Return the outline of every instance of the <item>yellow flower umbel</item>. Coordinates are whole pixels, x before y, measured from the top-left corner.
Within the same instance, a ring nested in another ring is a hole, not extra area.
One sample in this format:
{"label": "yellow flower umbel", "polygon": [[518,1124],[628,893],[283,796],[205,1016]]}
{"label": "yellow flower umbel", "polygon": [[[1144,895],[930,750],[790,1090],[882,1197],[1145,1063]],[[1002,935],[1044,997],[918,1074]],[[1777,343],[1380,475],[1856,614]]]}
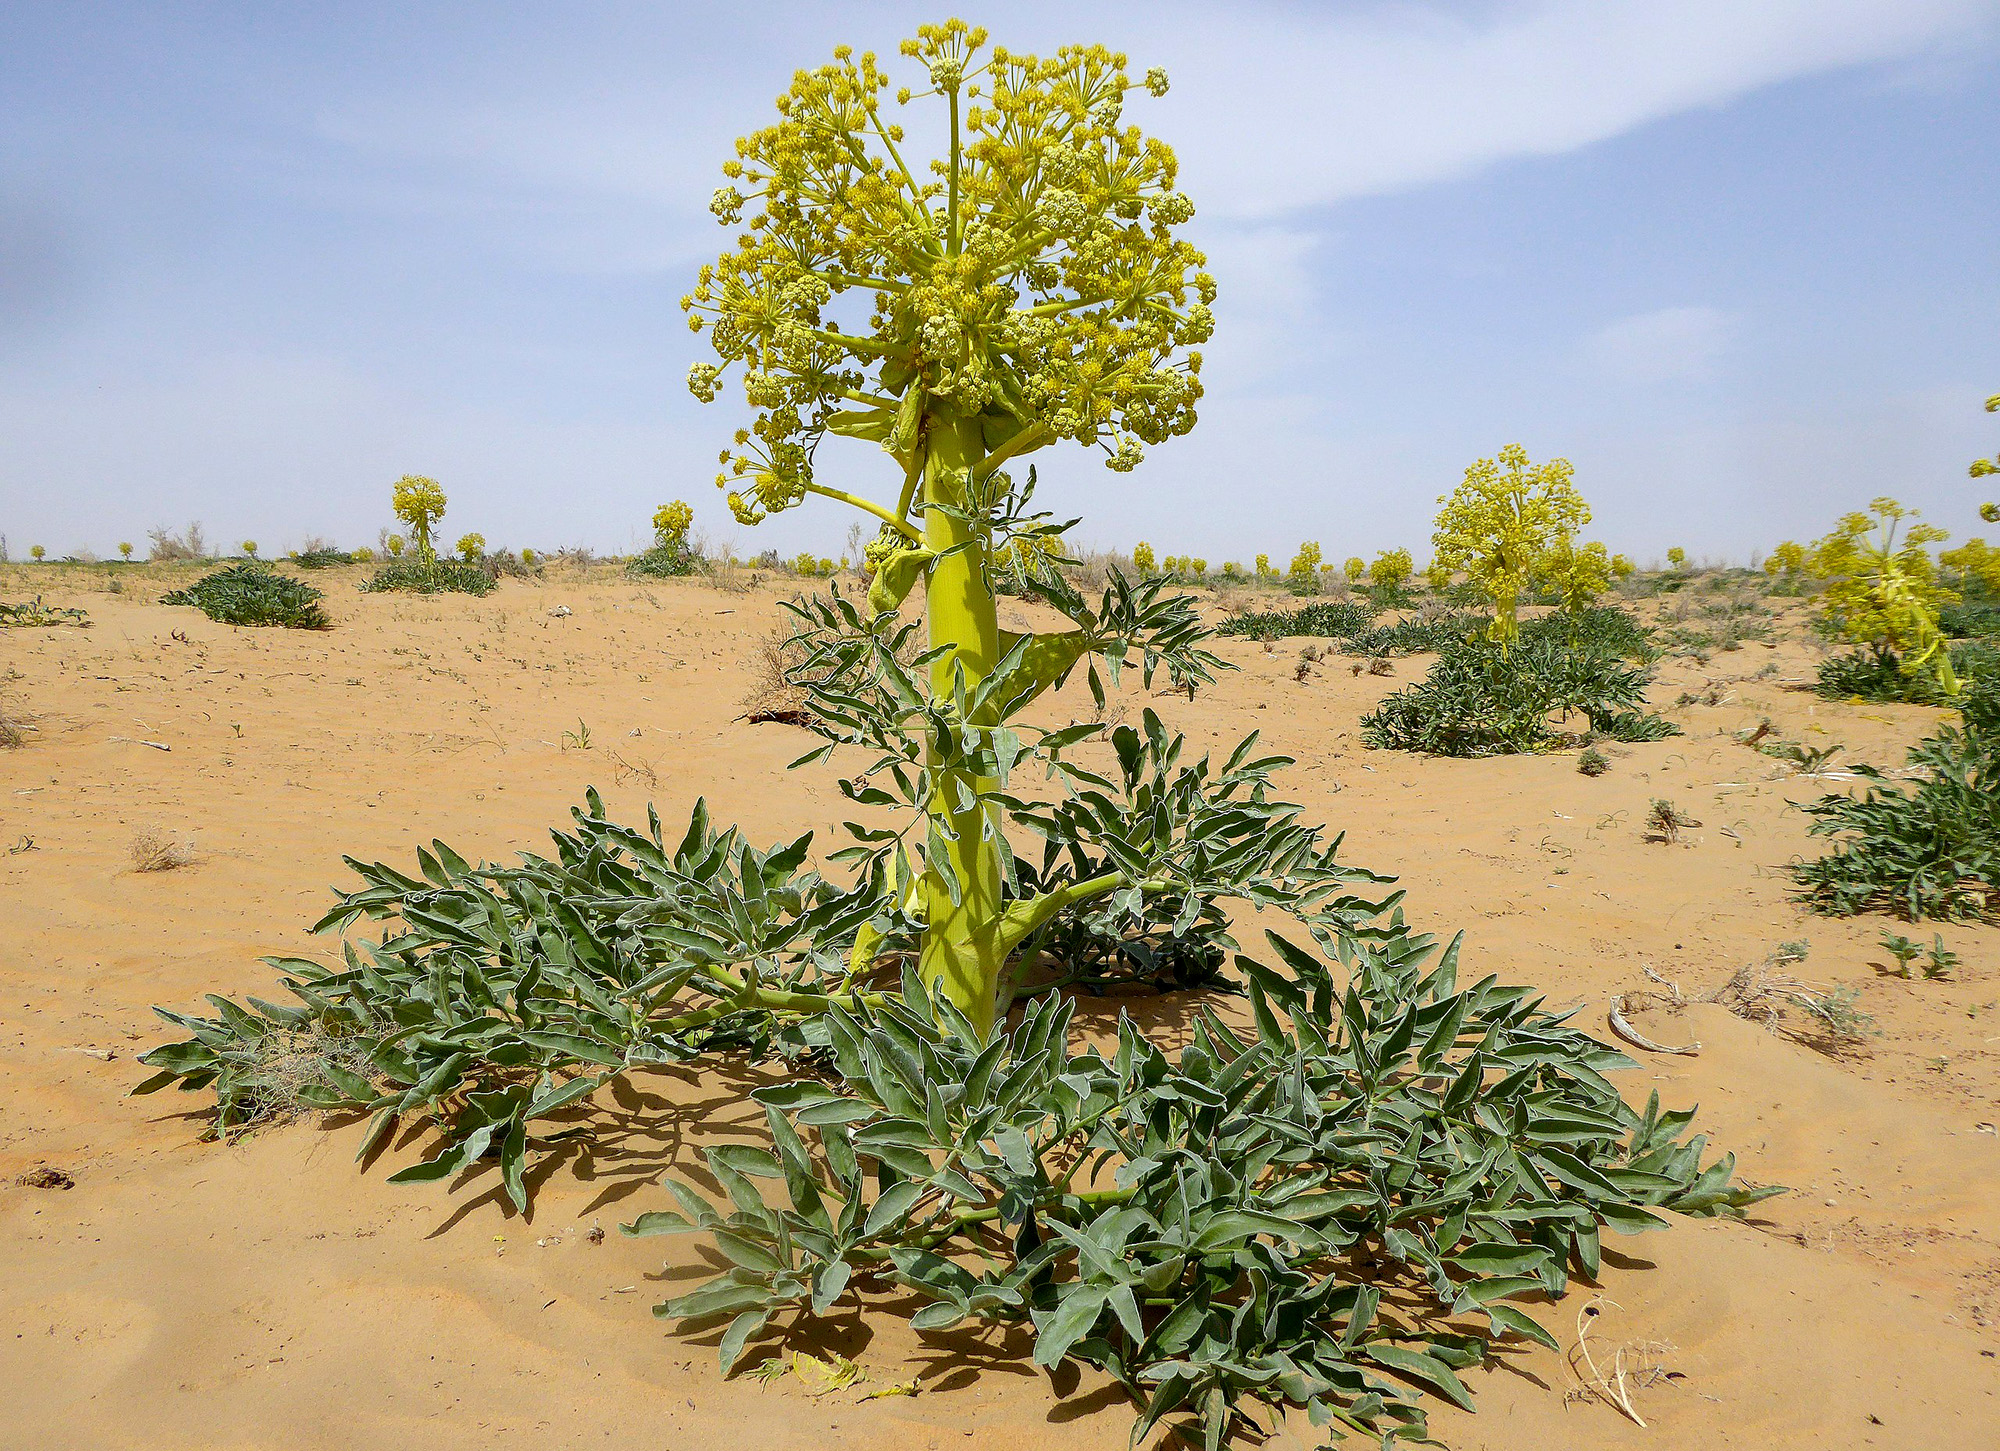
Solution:
{"label": "yellow flower umbel", "polygon": [[1488,636],[1506,649],[1519,637],[1517,613],[1520,596],[1530,583],[1546,576],[1559,552],[1568,547],[1592,515],[1573,483],[1573,468],[1566,459],[1556,458],[1535,466],[1518,443],[1502,449],[1497,459],[1480,459],[1468,468],[1459,489],[1443,498],[1433,534],[1434,567],[1462,573],[1492,601],[1496,614]]}
{"label": "yellow flower umbel", "polygon": [[1685,550],[1680,547],[1676,546],[1669,548],[1666,552],[1667,563],[1672,570],[1678,573],[1685,571],[1688,561]]}
{"label": "yellow flower umbel", "polygon": [[1351,585],[1359,585],[1366,578],[1368,566],[1363,557],[1353,556],[1347,559],[1342,566],[1344,575]]}
{"label": "yellow flower umbel", "polygon": [[693,521],[693,510],[686,502],[677,500],[662,505],[654,514],[652,520],[656,547],[674,547],[684,544]]}
{"label": "yellow flower umbel", "polygon": [[[446,497],[438,482],[428,477],[405,475],[394,485],[392,493],[392,513],[407,526],[416,545],[420,562],[427,568],[435,563],[435,550],[432,539],[433,528],[446,510]],[[400,549],[392,547],[392,553],[400,554]]]}
{"label": "yellow flower umbel", "polygon": [[1940,552],[1938,559],[1940,564],[1956,572],[1965,580],[1975,581],[1987,592],[2000,593],[2000,549],[1992,548],[1983,538],[1973,537],[1957,548]]}
{"label": "yellow flower umbel", "polygon": [[484,557],[487,541],[481,532],[469,532],[458,539],[455,549],[461,560],[467,563],[475,563]]}
{"label": "yellow flower umbel", "polygon": [[1842,517],[1834,531],[1814,545],[1807,562],[1810,573],[1829,582],[1822,598],[1826,613],[1850,642],[1871,649],[1880,657],[1893,657],[1906,678],[1929,667],[1946,695],[1956,695],[1960,689],[1938,621],[1939,608],[1960,598],[1938,580],[1936,564],[1926,546],[1948,537],[1945,531],[1930,525],[1913,523],[1897,538],[1903,522],[1920,516],[1889,497],[1872,500],[1869,511],[1856,511]]}
{"label": "yellow flower umbel", "polygon": [[1142,576],[1151,576],[1156,572],[1157,564],[1155,552],[1150,543],[1141,541],[1132,549],[1132,559],[1135,570]]}
{"label": "yellow flower umbel", "polygon": [[[1001,470],[1006,461],[1064,439],[1102,449],[1112,470],[1132,470],[1146,447],[1192,429],[1215,288],[1202,255],[1175,233],[1192,215],[1171,150],[1123,118],[1132,91],[1165,92],[1163,72],[1133,82],[1124,57],[1099,46],[1066,46],[1047,59],[986,47],[986,33],[953,19],[902,44],[924,84],[893,91],[895,108],[923,102],[932,124],[915,143],[891,112],[891,81],[874,56],[837,48],[830,63],[797,73],[777,104],[779,121],[740,140],[710,209],[737,234],[734,248],[703,269],[683,305],[716,354],[690,369],[689,388],[705,402],[717,397],[725,371],[737,368],[754,418],[721,453],[719,484],[746,525],[816,494],[853,504],[901,536],[905,548],[879,565],[870,594],[876,609],[893,609],[924,579],[934,699],[972,698],[1007,650],[996,618],[990,557],[995,526],[1015,486]],[[983,1030],[992,1020],[998,975],[1021,934],[1003,916],[996,781],[942,769],[930,816],[945,872],[927,864],[916,895],[926,926],[919,968]],[[874,442],[892,459],[901,479],[893,504],[857,496],[818,481],[814,456],[829,433]],[[1050,676],[1082,645],[1056,642],[1036,667]]]}

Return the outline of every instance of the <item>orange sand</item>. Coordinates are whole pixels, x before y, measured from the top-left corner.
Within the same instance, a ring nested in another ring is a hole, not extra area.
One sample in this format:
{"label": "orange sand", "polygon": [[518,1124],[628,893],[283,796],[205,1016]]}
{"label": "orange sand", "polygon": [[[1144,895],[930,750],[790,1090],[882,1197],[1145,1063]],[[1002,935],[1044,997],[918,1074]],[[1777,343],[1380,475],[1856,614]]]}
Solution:
{"label": "orange sand", "polygon": [[[0,760],[0,1448],[752,1448],[1125,1447],[1131,1415],[1105,1382],[1050,1385],[1018,1334],[921,1340],[891,1314],[844,1315],[803,1341],[859,1360],[868,1385],[814,1399],[796,1382],[721,1381],[712,1342],[679,1340],[647,1312],[703,1263],[695,1238],[622,1240],[615,1225],[666,1200],[655,1181],[719,1137],[754,1134],[734,1068],[656,1074],[606,1102],[600,1140],[548,1167],[525,1223],[481,1176],[457,1191],[383,1183],[423,1147],[408,1141],[366,1174],[351,1164],[358,1129],[298,1122],[223,1145],[200,1139],[202,1096],[126,1097],[163,1030],[148,1006],[270,988],[258,954],[324,952],[307,936],[347,853],[404,864],[435,835],[471,857],[540,848],[590,783],[627,819],[683,815],[697,795],[766,842],[840,819],[832,765],[785,773],[808,739],[793,728],[736,721],[780,591],[561,573],[478,600],[358,595],[358,571],[320,572],[338,628],[323,634],[234,629],[152,603],[168,572],[123,570],[124,594],[102,592],[100,570],[0,568],[0,598],[84,605],[96,628],[0,631],[0,694],[37,727]],[[1399,660],[1394,678],[1354,677],[1338,657],[1296,683],[1299,644],[1229,641],[1220,650],[1243,668],[1201,699],[1126,697],[1218,749],[1253,728],[1300,761],[1287,783],[1310,814],[1348,832],[1347,858],[1401,876],[1412,920],[1433,931],[1466,928],[1468,968],[1534,984],[1600,1031],[1608,994],[1648,990],[1648,966],[1696,999],[1785,939],[1810,939],[1809,982],[1856,985],[1882,1033],[1861,1055],[1835,1059],[1706,1005],[1634,1015],[1660,1041],[1701,1040],[1700,1057],[1648,1056],[1631,1089],[1703,1106],[1702,1125],[1750,1179],[1793,1186],[1746,1223],[1693,1223],[1608,1246],[1596,1346],[1651,1342],[1670,1376],[1634,1393],[1646,1430],[1577,1389],[1562,1357],[1530,1346],[1469,1374],[1481,1413],[1433,1407],[1433,1432],[1458,1451],[1576,1448],[1978,1448],[2000,1443],[2000,933],[1943,927],[1964,962],[1955,982],[1900,981],[1875,971],[1885,919],[1813,919],[1788,901],[1782,864],[1815,848],[1788,802],[1826,790],[1728,738],[1768,714],[1781,735],[1893,766],[1935,711],[1827,703],[1784,686],[1808,675],[1811,652],[1796,641],[1663,666],[1655,705],[1721,681],[1720,704],[1672,709],[1686,737],[1613,751],[1612,772],[1589,780],[1564,756],[1445,762],[1359,749],[1356,717],[1424,663]],[[195,844],[194,866],[141,875],[128,848],[147,827]],[[1673,847],[1643,843],[1637,822],[1658,795],[1705,821]],[[1587,1292],[1537,1312],[1568,1345]],[[38,1164],[75,1176],[69,1191],[15,1185]],[[860,1391],[915,1377],[922,1394],[860,1401]],[[1186,1003],[1133,1004],[1169,1027]],[[1272,1444],[1319,1445],[1302,1422]],[[564,748],[582,721],[591,748]]]}

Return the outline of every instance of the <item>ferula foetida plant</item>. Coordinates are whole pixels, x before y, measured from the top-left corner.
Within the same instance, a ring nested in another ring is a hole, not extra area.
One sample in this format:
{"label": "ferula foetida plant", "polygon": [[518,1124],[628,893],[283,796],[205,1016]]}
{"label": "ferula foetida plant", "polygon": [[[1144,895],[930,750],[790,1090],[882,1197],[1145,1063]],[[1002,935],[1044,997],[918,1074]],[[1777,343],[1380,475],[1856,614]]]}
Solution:
{"label": "ferula foetida plant", "polygon": [[652,519],[655,547],[670,548],[684,544],[693,522],[693,510],[685,501],[675,500],[662,505],[655,512]]}
{"label": "ferula foetida plant", "polygon": [[432,531],[446,510],[446,496],[436,479],[406,474],[392,488],[392,513],[409,528],[421,562],[428,567],[435,562],[436,554]]}
{"label": "ferula foetida plant", "polygon": [[[1019,513],[1026,496],[1002,466],[1059,440],[1101,448],[1113,470],[1133,469],[1144,449],[1192,428],[1215,288],[1202,255],[1175,233],[1193,214],[1171,150],[1124,119],[1132,91],[1166,92],[1163,71],[1132,80],[1124,57],[1099,46],[1070,46],[1045,59],[987,46],[987,33],[954,20],[903,44],[929,84],[896,90],[874,56],[839,48],[830,64],[799,72],[778,103],[779,121],[740,140],[711,206],[721,224],[743,228],[733,249],[705,268],[683,305],[717,356],[691,368],[690,390],[709,402],[734,368],[756,418],[723,453],[719,481],[744,524],[819,494],[858,507],[882,523],[869,604],[886,614],[925,578],[933,698],[964,703],[967,726],[987,732],[1096,645],[1097,620],[1061,635],[1017,638],[998,629],[990,567],[996,546],[1060,531]],[[983,1030],[1007,954],[1058,904],[1018,904],[1004,922],[998,820],[992,799],[1001,766],[944,769],[926,806],[932,827],[918,894],[927,925],[922,967]],[[874,442],[887,454],[899,485],[892,501],[869,500],[819,482],[813,460],[828,433]],[[1003,663],[1021,680],[999,696],[988,686]],[[927,128],[912,137],[898,117],[913,105]]]}
{"label": "ferula foetida plant", "polygon": [[456,551],[463,562],[476,563],[484,556],[487,542],[483,533],[474,531],[461,536],[456,544]]}
{"label": "ferula foetida plant", "polygon": [[1509,444],[1495,457],[1474,461],[1455,493],[1441,498],[1433,538],[1435,567],[1461,573],[1493,603],[1495,615],[1489,634],[1495,642],[1507,648],[1520,637],[1517,613],[1521,594],[1538,579],[1546,576],[1560,551],[1573,548],[1574,536],[1590,521],[1591,512],[1573,483],[1573,467],[1566,458],[1554,458],[1536,466],[1520,444]]}
{"label": "ferula foetida plant", "polygon": [[1906,509],[1892,498],[1878,497],[1866,511],[1854,511],[1842,517],[1833,531],[1814,545],[1808,560],[1811,573],[1828,582],[1822,598],[1825,611],[1849,641],[1872,650],[1879,658],[1893,659],[1906,677],[1929,671],[1947,696],[1960,691],[1945,638],[1939,626],[1939,608],[1959,598],[1939,580],[1936,564],[1927,546],[1949,537],[1942,528],[1917,522],[1920,512]]}

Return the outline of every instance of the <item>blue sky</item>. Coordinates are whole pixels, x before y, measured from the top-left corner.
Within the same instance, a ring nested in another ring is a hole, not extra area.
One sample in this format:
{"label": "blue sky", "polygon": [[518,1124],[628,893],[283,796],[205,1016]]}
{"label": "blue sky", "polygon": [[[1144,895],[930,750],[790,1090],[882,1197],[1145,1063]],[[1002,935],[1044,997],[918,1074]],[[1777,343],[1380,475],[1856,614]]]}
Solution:
{"label": "blue sky", "polygon": [[[1471,459],[1511,441],[1569,458],[1613,548],[1739,558],[1889,491],[1961,535],[1977,527],[1965,462],[2000,445],[1982,399],[2000,389],[2000,0],[1520,0],[1516,3],[1073,4],[966,13],[1017,49],[1099,38],[1172,73],[1171,95],[1133,103],[1131,118],[1176,146],[1223,292],[1200,428],[1119,477],[1079,450],[1038,455],[1050,504],[1085,519],[1078,540],[1242,560],[1317,537],[1332,558],[1402,543],[1424,557],[1431,512]],[[740,404],[696,405],[681,382],[699,351],[676,306],[695,268],[727,240],[704,210],[732,137],[765,121],[789,74],[844,41],[885,53],[933,10],[903,5],[16,5],[0,20],[0,527],[14,551],[96,549],[198,518],[216,539],[372,541],[396,475],[432,473],[451,494],[447,533],[479,528],[493,543],[631,548],[660,500],[687,497],[709,537],[739,550],[837,550],[849,516],[820,500],[750,531],[732,523],[709,479]],[[850,486],[887,491],[872,447],[844,442],[830,469]]]}

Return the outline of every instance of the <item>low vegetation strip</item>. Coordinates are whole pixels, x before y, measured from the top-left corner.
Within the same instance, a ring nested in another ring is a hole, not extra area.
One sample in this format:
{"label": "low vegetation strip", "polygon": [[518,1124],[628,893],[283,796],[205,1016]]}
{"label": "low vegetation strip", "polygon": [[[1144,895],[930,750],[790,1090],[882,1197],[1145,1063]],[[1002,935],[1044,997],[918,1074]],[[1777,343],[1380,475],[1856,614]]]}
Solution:
{"label": "low vegetation strip", "polygon": [[207,575],[192,585],[161,595],[161,604],[194,606],[219,623],[243,626],[267,626],[319,630],[332,627],[322,605],[324,595],[316,588],[256,563],[238,563]]}

